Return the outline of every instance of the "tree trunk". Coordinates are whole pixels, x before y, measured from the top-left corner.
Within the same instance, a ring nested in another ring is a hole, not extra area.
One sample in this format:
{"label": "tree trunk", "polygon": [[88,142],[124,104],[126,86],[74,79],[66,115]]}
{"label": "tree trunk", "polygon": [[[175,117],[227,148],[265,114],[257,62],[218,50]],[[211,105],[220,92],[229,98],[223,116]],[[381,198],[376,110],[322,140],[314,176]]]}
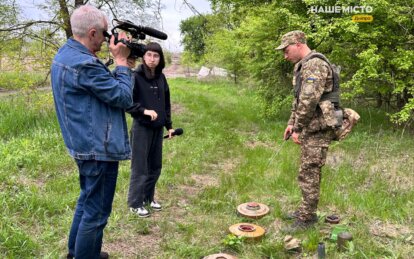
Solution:
{"label": "tree trunk", "polygon": [[[72,36],[72,32],[70,22],[70,17],[68,8],[65,0],[59,0],[60,11],[60,15],[63,22],[63,27],[65,31],[66,37],[68,39]],[[75,0],[75,5],[78,1],[80,0]]]}
{"label": "tree trunk", "polygon": [[405,88],[402,93],[397,95],[397,108],[399,109],[401,109],[408,103],[409,99],[413,96],[408,92],[407,88]]}
{"label": "tree trunk", "polygon": [[399,110],[401,110],[402,109],[404,105],[404,101],[402,97],[402,94],[397,94],[396,97],[396,105]]}
{"label": "tree trunk", "polygon": [[377,93],[376,103],[376,107],[379,108],[381,108],[383,103],[383,101],[381,93]]}
{"label": "tree trunk", "polygon": [[413,95],[409,93],[407,88],[405,88],[403,92],[403,98],[405,103],[404,105],[409,102],[409,99],[413,98]]}
{"label": "tree trunk", "polygon": [[384,101],[387,109],[391,109],[393,107],[391,106],[392,102],[391,104],[392,99],[392,95],[391,93],[387,93],[384,97]]}

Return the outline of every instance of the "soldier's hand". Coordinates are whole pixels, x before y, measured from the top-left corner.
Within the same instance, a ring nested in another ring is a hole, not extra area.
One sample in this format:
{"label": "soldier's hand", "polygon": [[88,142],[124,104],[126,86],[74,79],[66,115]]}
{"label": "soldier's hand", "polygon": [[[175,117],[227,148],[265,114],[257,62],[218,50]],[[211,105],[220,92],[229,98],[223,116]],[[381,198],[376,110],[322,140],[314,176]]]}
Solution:
{"label": "soldier's hand", "polygon": [[292,135],[292,140],[295,142],[293,143],[300,144],[302,143],[300,142],[299,139],[300,134],[295,132],[293,132]]}
{"label": "soldier's hand", "polygon": [[293,132],[292,130],[293,126],[294,125],[288,125],[285,130],[284,135],[284,140],[288,140]]}

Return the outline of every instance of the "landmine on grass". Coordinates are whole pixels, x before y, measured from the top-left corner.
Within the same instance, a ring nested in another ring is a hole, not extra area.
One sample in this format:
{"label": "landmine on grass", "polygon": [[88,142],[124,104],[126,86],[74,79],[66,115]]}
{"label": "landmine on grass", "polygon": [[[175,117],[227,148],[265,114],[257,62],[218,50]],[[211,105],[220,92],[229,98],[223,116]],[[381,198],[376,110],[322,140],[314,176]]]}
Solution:
{"label": "landmine on grass", "polygon": [[238,213],[242,216],[250,218],[257,219],[261,218],[270,212],[269,207],[264,204],[255,202],[247,202],[249,203],[244,203],[239,205],[237,208]]}
{"label": "landmine on grass", "polygon": [[263,237],[265,233],[265,229],[257,225],[249,223],[239,223],[233,225],[229,227],[229,231],[233,234],[239,237],[244,237],[249,240],[259,240]]}
{"label": "landmine on grass", "polygon": [[220,254],[214,254],[203,257],[203,259],[237,259],[237,257],[227,254],[223,253],[218,253]]}

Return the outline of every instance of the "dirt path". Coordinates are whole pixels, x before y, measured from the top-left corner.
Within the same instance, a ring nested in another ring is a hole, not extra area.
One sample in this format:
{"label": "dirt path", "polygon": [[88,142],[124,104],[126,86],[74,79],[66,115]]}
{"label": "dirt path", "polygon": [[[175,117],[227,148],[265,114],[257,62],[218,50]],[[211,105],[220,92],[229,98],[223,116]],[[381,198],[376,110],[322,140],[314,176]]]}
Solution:
{"label": "dirt path", "polygon": [[197,71],[181,65],[181,54],[177,53],[173,53],[172,56],[172,61],[170,65],[163,70],[163,72],[167,78],[187,77],[197,76]]}

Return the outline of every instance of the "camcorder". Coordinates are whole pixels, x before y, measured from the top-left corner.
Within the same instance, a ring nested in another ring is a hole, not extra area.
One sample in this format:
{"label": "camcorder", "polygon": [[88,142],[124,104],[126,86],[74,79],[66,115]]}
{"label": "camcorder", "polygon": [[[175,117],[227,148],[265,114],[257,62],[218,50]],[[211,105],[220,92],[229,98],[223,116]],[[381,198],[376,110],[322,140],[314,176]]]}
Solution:
{"label": "camcorder", "polygon": [[[121,42],[127,46],[131,51],[129,57],[136,58],[144,56],[145,50],[145,45],[138,42],[140,40],[144,40],[146,37],[146,35],[154,37],[162,40],[166,40],[168,36],[164,33],[150,27],[140,26],[142,25],[136,25],[130,21],[126,20],[122,20],[114,19],[113,22],[117,24],[112,28],[111,32],[114,37],[114,42],[115,46],[118,42]],[[131,36],[130,41],[123,39],[118,39],[118,30],[122,30],[128,32]],[[111,36],[108,32],[104,31],[104,35],[109,43]]]}

